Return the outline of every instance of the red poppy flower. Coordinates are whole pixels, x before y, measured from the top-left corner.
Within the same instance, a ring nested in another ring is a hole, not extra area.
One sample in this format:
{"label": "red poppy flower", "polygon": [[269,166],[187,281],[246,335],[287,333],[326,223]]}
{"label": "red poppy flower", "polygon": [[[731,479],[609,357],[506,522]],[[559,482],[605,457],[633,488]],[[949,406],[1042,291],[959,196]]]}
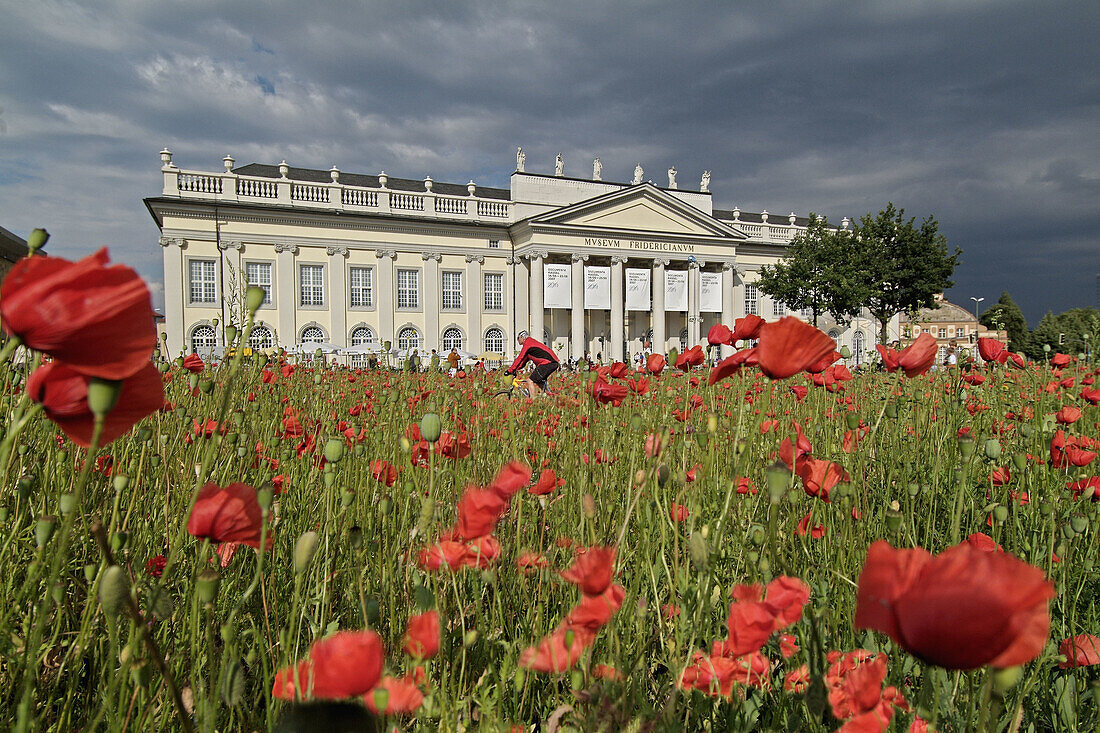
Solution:
{"label": "red poppy flower", "polygon": [[182,366],[183,368],[192,373],[201,373],[203,370],[205,365],[203,359],[197,354],[193,353],[188,355],[183,359]]}
{"label": "red poppy flower", "polygon": [[536,495],[545,495],[550,493],[555,489],[564,485],[565,480],[558,478],[552,469],[543,469],[537,482],[529,489],[529,493]]}
{"label": "red poppy flower", "polygon": [[759,345],[755,348],[761,370],[772,379],[784,379],[804,370],[832,352],[835,347],[833,339],[823,332],[796,318],[789,316],[772,323],[765,323],[761,328]]}
{"label": "red poppy flower", "polygon": [[1100,502],[1100,476],[1091,476],[1077,481],[1067,483],[1067,488],[1073,492],[1073,497],[1076,502],[1084,494],[1086,498],[1090,498],[1094,502]]}
{"label": "red poppy flower", "polygon": [[438,611],[432,610],[409,618],[403,643],[403,651],[410,656],[419,659],[429,659],[435,656],[440,646],[440,623]]}
{"label": "red poppy flower", "polygon": [[611,583],[616,552],[614,547],[591,547],[586,549],[577,549],[573,565],[567,570],[562,572],[563,579],[579,587],[585,595],[599,595],[604,592]]}
{"label": "red poppy flower", "polygon": [[936,339],[927,333],[921,333],[913,343],[898,352],[897,365],[904,371],[906,376],[911,378],[927,372],[934,363],[938,348]]}
{"label": "red poppy flower", "polygon": [[1082,411],[1078,408],[1070,406],[1063,406],[1055,415],[1057,423],[1069,425],[1076,422],[1082,417]]}
{"label": "red poppy flower", "polygon": [[1045,645],[1049,628],[1048,602],[1054,595],[1053,584],[1045,579],[1042,571],[1006,553],[989,553],[964,542],[934,557],[924,549],[896,550],[881,539],[870,546],[859,583],[855,627],[881,630],[914,656],[946,669],[971,669],[983,666],[1006,667],[1017,666],[1038,657]]}
{"label": "red poppy flower", "polygon": [[736,320],[732,336],[732,341],[743,340],[752,340],[759,337],[761,329],[765,323],[764,319],[754,314],[749,314],[744,317]]}
{"label": "red poppy flower", "polygon": [[598,377],[592,384],[590,389],[590,393],[597,402],[604,404],[610,403],[616,407],[620,405],[627,395],[628,391],[627,385],[619,384],[610,384]]}
{"label": "red poppy flower", "polygon": [[978,351],[983,361],[1005,364],[1009,357],[1004,343],[998,340],[989,338],[979,338],[977,341]]}
{"label": "red poppy flower", "polygon": [[670,519],[674,522],[684,522],[689,518],[690,513],[687,507],[674,502],[670,504]]}
{"label": "red poppy flower", "polygon": [[1089,634],[1085,634],[1065,639],[1059,644],[1059,654],[1067,659],[1059,664],[1060,669],[1066,669],[1100,664],[1100,637]]}
{"label": "red poppy flower", "polygon": [[831,365],[843,357],[840,352],[834,350],[806,368],[806,371],[812,374],[818,374],[823,372]]}
{"label": "red poppy flower", "polygon": [[60,258],[41,256],[27,257],[16,263],[0,285],[0,317],[4,331],[20,338],[28,348],[46,353],[77,371],[90,376],[113,380],[126,379],[143,368],[157,344],[149,288],[133,269],[124,265],[107,266],[107,249],[73,263]]}
{"label": "red poppy flower", "polygon": [[629,369],[628,365],[622,362],[615,362],[609,367],[608,374],[613,378],[620,378],[624,377],[629,373]]}
{"label": "red poppy flower", "polygon": [[1051,358],[1051,364],[1056,368],[1061,368],[1067,366],[1071,363],[1071,357],[1068,355],[1060,353],[1055,353]]}
{"label": "red poppy flower", "polygon": [[557,628],[537,644],[524,650],[519,656],[519,666],[539,672],[548,673],[559,673],[571,668],[577,663],[584,652],[595,641],[595,634],[581,627],[569,628],[563,625]]}
{"label": "red poppy flower", "polygon": [[786,660],[798,653],[799,649],[796,637],[792,634],[783,634],[779,636],[779,642],[781,654]]}
{"label": "red poppy flower", "polygon": [[973,533],[966,538],[966,542],[979,549],[988,552],[1003,551],[1003,548],[987,535],[982,533]]}
{"label": "red poppy flower", "polygon": [[512,460],[502,467],[488,488],[496,493],[507,502],[525,486],[529,483],[532,473],[532,469],[522,461]]}
{"label": "red poppy flower", "polygon": [[457,506],[456,536],[461,539],[471,540],[491,533],[495,528],[497,523],[508,507],[508,500],[492,489],[486,489],[470,486],[465,491]]}
{"label": "red poppy flower", "polygon": [[363,700],[367,707],[373,712],[380,715],[411,715],[417,712],[424,700],[424,696],[417,686],[415,680],[410,677],[397,678],[390,676],[385,676],[375,688],[363,695]]}
{"label": "red poppy flower", "polygon": [[779,630],[787,627],[798,621],[801,617],[803,609],[810,596],[811,589],[806,583],[797,577],[785,576],[779,576],[767,584],[764,602],[775,618],[775,629]]}
{"label": "red poppy flower", "polygon": [[[259,549],[262,521],[262,514],[255,489],[243,483],[233,483],[225,487],[220,487],[211,482],[206,484],[199,492],[188,520],[187,529],[190,534],[198,538],[208,538],[215,542],[240,542]],[[270,546],[272,539],[269,534],[266,542]]]}
{"label": "red poppy flower", "polygon": [[366,693],[378,683],[384,663],[384,650],[381,638],[372,631],[343,631],[314,643],[310,649],[306,660],[281,670],[276,675],[272,695],[279,699],[341,699]]}
{"label": "red poppy flower", "polygon": [[705,361],[705,355],[703,351],[702,346],[697,344],[686,351],[678,357],[675,366],[683,371],[689,371],[692,367],[700,365]]}
{"label": "red poppy flower", "polygon": [[[95,418],[87,404],[88,390],[91,377],[76,371],[66,363],[55,361],[40,367],[32,373],[27,382],[27,395],[35,402],[42,404],[47,417],[53,422],[74,442],[86,448],[90,446]],[[159,373],[150,361],[146,361],[144,368],[122,380],[117,403],[105,419],[100,441],[102,447],[128,432],[132,426],[146,416],[160,409],[164,405],[163,382]]]}
{"label": "red poppy flower", "polygon": [[388,487],[392,487],[396,481],[397,475],[397,471],[395,467],[384,460],[376,459],[370,463],[371,476],[375,479],[383,483]]}
{"label": "red poppy flower", "polygon": [[421,569],[434,572],[446,567],[451,570],[455,570],[466,564],[468,549],[466,545],[456,541],[442,539],[436,543],[418,552],[417,564]]}
{"label": "red poppy flower", "polygon": [[1089,389],[1087,388],[1082,390],[1081,394],[1081,398],[1094,405],[1100,404],[1100,388],[1094,389]]}
{"label": "red poppy flower", "polygon": [[707,336],[708,343],[711,345],[728,345],[732,346],[734,343],[733,333],[728,327],[722,324],[716,324],[709,329]]}
{"label": "red poppy flower", "polygon": [[647,370],[652,374],[660,374],[664,369],[666,362],[665,358],[663,355],[656,353],[651,353],[647,358]]}
{"label": "red poppy flower", "polygon": [[747,349],[743,349],[724,359],[711,370],[708,380],[708,384],[712,385],[725,378],[739,372],[742,367],[749,366],[757,364],[757,356],[756,347]]}
{"label": "red poppy flower", "polygon": [[582,595],[582,599],[570,612],[563,621],[563,625],[573,629],[582,628],[593,633],[597,632],[608,623],[621,607],[625,597],[625,588],[615,583],[609,585],[605,591],[598,595]]}
{"label": "red poppy flower", "polygon": [[1089,464],[1097,457],[1097,453],[1089,450],[1083,445],[1081,439],[1072,436],[1067,438],[1062,430],[1057,430],[1052,438],[1050,449],[1050,464],[1052,468],[1065,468],[1069,466],[1083,467]]}
{"label": "red poppy flower", "polygon": [[808,665],[802,665],[797,669],[790,672],[784,677],[784,689],[789,692],[800,694],[808,689],[811,680],[811,676]]}

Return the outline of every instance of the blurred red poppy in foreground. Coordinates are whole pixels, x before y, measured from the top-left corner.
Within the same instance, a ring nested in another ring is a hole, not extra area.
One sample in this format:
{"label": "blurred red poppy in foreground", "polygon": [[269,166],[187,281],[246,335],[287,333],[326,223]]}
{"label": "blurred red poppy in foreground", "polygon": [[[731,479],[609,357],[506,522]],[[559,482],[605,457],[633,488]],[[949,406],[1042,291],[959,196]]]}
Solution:
{"label": "blurred red poppy in foreground", "polygon": [[1041,570],[1003,552],[991,553],[964,542],[934,557],[924,549],[897,550],[881,539],[870,546],[859,583],[854,627],[880,630],[917,658],[948,669],[972,669],[987,665],[1000,668],[1022,665],[1040,655],[1049,632],[1048,602],[1054,595],[1054,587]]}
{"label": "blurred red poppy in foreground", "polygon": [[428,659],[434,656],[438,652],[440,644],[440,622],[438,612],[433,610],[411,617],[408,622],[403,644],[403,650],[410,656],[421,659]]}
{"label": "blurred red poppy in foreground", "polygon": [[[86,448],[90,446],[95,418],[88,406],[88,388],[91,378],[76,371],[64,362],[52,362],[37,369],[28,379],[27,394],[34,401],[43,405],[46,415],[74,442]],[[153,364],[146,359],[144,368],[122,381],[118,400],[114,408],[106,417],[100,441],[102,447],[129,431],[135,423],[162,407],[164,403],[162,378]]]}
{"label": "blurred red poppy in foreground", "polygon": [[[240,542],[258,549],[260,544],[262,513],[255,488],[242,483],[233,483],[225,487],[220,487],[213,483],[208,483],[200,491],[188,520],[187,529],[190,534],[198,538],[208,538],[215,542]],[[272,539],[269,534],[266,542],[270,546]]]}
{"label": "blurred red poppy in foreground", "polygon": [[788,316],[772,323],[764,323],[760,330],[760,340],[756,350],[756,356],[761,370],[772,379],[784,379],[804,370],[831,353],[836,345],[833,339],[820,330],[793,317]]}
{"label": "blurred red poppy in foreground", "polygon": [[364,702],[372,712],[382,715],[412,715],[420,708],[424,700],[424,696],[417,686],[415,680],[411,677],[396,678],[388,676],[382,679],[378,686],[363,696]]}
{"label": "blurred red poppy in foreground", "polygon": [[384,663],[384,650],[381,638],[372,631],[345,631],[313,643],[306,659],[279,671],[276,675],[272,694],[274,698],[287,700],[304,699],[342,699],[367,693],[378,683]]}
{"label": "blurred red poppy in foreground", "polygon": [[84,374],[105,379],[124,379],[138,372],[148,361],[157,343],[149,289],[133,269],[124,265],[107,266],[108,254],[105,248],[94,254],[75,262],[44,256],[26,257],[15,264],[0,288],[0,317],[4,331],[19,337],[28,348],[48,354]]}

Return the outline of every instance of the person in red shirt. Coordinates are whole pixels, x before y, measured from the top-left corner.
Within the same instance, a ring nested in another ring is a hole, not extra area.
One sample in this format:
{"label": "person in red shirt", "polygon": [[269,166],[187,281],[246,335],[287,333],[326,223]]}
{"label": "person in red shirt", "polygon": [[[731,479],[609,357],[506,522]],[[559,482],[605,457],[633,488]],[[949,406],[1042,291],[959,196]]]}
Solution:
{"label": "person in red shirt", "polygon": [[530,395],[547,392],[547,381],[550,375],[559,368],[559,359],[550,348],[530,336],[527,331],[522,331],[517,334],[517,342],[521,345],[521,349],[512,365],[506,370],[506,374],[513,375],[529,362],[535,365],[527,379],[527,387]]}

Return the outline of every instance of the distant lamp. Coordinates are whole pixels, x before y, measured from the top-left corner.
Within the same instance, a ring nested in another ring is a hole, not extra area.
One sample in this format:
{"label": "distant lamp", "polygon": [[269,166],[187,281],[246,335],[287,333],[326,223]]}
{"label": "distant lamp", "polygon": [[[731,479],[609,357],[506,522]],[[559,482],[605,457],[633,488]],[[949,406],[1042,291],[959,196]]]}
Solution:
{"label": "distant lamp", "polygon": [[974,314],[976,319],[978,318],[978,305],[986,299],[984,297],[978,298],[971,296],[970,299],[975,302],[974,310]]}

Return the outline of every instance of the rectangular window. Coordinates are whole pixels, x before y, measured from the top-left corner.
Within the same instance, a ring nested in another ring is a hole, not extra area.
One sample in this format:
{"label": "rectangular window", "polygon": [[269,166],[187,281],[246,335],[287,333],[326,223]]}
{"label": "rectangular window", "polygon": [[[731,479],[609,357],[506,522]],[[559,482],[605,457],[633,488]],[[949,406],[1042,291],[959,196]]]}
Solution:
{"label": "rectangular window", "polygon": [[190,303],[212,304],[216,302],[216,269],[214,260],[189,260],[189,279]]}
{"label": "rectangular window", "polygon": [[945,327],[941,327],[940,329],[939,327],[939,336],[937,336],[941,339],[947,338],[947,330]]}
{"label": "rectangular window", "polygon": [[363,267],[349,267],[350,307],[373,307],[373,268]]}
{"label": "rectangular window", "polygon": [[300,284],[300,306],[324,306],[323,265],[304,265],[299,266]]}
{"label": "rectangular window", "polygon": [[398,308],[419,308],[419,271],[415,269],[397,269],[397,304]]}
{"label": "rectangular window", "polygon": [[444,271],[440,273],[441,279],[441,306],[443,310],[462,310],[462,273],[457,271]]}
{"label": "rectangular window", "polygon": [[250,262],[245,262],[245,278],[248,285],[262,288],[265,294],[262,303],[264,305],[271,305],[272,301],[272,267],[271,263]]}
{"label": "rectangular window", "polygon": [[758,315],[758,300],[759,298],[757,286],[748,284],[746,284],[744,289],[745,297],[745,313]]}
{"label": "rectangular window", "polygon": [[484,294],[484,310],[489,311],[499,311],[503,310],[504,287],[504,273],[489,273],[483,274]]}
{"label": "rectangular window", "polygon": [[498,240],[490,240],[488,244],[489,248],[498,249],[500,248],[500,241]]}
{"label": "rectangular window", "polygon": [[782,317],[786,316],[786,304],[780,301],[773,301],[773,309],[772,307],[774,317]]}

